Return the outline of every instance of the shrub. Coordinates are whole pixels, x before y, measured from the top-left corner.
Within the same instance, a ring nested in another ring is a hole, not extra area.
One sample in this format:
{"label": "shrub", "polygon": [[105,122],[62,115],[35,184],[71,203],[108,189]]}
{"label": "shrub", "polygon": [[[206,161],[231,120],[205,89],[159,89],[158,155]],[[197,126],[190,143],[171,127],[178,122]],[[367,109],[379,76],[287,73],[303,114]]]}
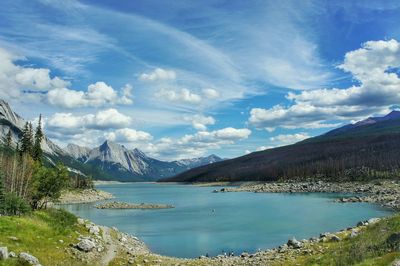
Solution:
{"label": "shrub", "polygon": [[19,215],[27,213],[31,211],[30,205],[24,200],[13,193],[6,193],[4,199],[3,213],[6,215]]}
{"label": "shrub", "polygon": [[55,209],[51,208],[46,211],[41,211],[36,214],[42,217],[41,218],[47,222],[52,228],[58,232],[64,232],[72,228],[75,224],[78,218],[74,215],[65,210],[61,209]]}

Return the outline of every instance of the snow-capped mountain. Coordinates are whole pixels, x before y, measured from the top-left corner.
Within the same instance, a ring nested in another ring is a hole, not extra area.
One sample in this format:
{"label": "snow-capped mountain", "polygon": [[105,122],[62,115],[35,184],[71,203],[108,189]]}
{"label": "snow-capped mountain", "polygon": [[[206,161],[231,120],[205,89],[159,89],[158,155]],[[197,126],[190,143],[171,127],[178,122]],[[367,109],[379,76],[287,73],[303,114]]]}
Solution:
{"label": "snow-capped mountain", "polygon": [[155,159],[148,156],[138,149],[129,150],[124,146],[108,140],[98,147],[91,150],[85,147],[81,147],[70,143],[66,148],[70,156],[71,156],[85,164],[99,168],[103,171],[107,172],[111,179],[127,181],[154,180],[175,175],[189,169],[211,163],[223,160],[215,155],[205,157],[168,162]]}
{"label": "snow-capped mountain", "polygon": [[[0,141],[2,141],[7,134],[10,129],[11,132],[13,145],[17,146],[16,145],[21,135],[24,126],[26,122],[23,118],[14,112],[6,101],[0,99]],[[58,146],[45,136],[42,141],[41,145],[44,152],[51,155],[65,155],[66,153]]]}

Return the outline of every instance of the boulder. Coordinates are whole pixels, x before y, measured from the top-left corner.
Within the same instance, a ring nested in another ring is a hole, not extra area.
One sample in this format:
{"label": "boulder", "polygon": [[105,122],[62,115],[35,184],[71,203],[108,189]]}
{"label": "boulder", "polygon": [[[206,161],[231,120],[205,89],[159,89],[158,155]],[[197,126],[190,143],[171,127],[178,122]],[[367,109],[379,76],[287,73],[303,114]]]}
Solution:
{"label": "boulder", "polygon": [[16,252],[11,252],[13,251],[9,252],[9,257],[11,258],[15,258],[18,256],[14,253]]}
{"label": "boulder", "polygon": [[99,227],[95,225],[96,226],[92,226],[89,228],[89,232],[92,234],[98,235],[100,233],[100,229]]}
{"label": "boulder", "polygon": [[393,266],[400,266],[400,260],[397,260],[395,261],[390,265]]}
{"label": "boulder", "polygon": [[330,240],[336,242],[342,241],[340,240],[342,239],[337,236],[333,234],[332,233]]}
{"label": "boulder", "polygon": [[3,260],[9,259],[7,258],[9,257],[8,248],[6,247],[0,247],[0,261]]}
{"label": "boulder", "polygon": [[76,246],[79,250],[86,252],[89,252],[93,250],[96,246],[95,242],[90,239],[84,239],[80,241]]}
{"label": "boulder", "polygon": [[380,221],[380,218],[372,218],[367,221],[369,223],[367,224],[372,224],[376,223]]}
{"label": "boulder", "polygon": [[301,248],[303,245],[302,243],[294,238],[290,239],[289,239],[287,243],[287,246],[297,249]]}
{"label": "boulder", "polygon": [[36,266],[40,265],[39,260],[35,257],[32,255],[28,253],[23,252],[19,254],[20,261],[21,259],[22,261],[31,265],[36,265]]}

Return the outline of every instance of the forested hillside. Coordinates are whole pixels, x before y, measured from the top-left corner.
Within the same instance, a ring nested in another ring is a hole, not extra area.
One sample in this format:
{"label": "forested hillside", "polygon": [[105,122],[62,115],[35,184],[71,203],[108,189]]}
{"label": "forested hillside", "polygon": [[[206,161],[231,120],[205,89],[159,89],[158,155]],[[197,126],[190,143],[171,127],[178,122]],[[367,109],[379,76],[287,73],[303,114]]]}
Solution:
{"label": "forested hillside", "polygon": [[260,180],[264,181],[313,178],[335,180],[365,180],[377,178],[396,178],[400,176],[400,120],[395,115],[393,119],[385,119],[366,124],[361,123],[355,126],[349,126],[329,132],[323,135],[290,145],[253,153],[237,158],[190,170],[184,173],[162,181],[195,182],[224,181],[237,181]]}

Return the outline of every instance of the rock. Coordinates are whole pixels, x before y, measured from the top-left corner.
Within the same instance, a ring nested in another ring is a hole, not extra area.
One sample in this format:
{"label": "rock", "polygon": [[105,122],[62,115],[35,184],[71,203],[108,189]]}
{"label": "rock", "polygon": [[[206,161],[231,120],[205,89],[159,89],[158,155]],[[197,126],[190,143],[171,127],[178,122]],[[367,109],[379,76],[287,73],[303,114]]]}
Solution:
{"label": "rock", "polygon": [[342,239],[337,236],[333,234],[330,239],[332,241],[337,242],[342,241],[340,240]]}
{"label": "rock", "polygon": [[395,261],[390,265],[393,266],[400,266],[400,260],[397,260]]}
{"label": "rock", "polygon": [[8,252],[8,248],[6,247],[0,247],[0,261],[3,260],[4,260],[8,259],[9,255]]}
{"label": "rock", "polygon": [[357,223],[357,227],[362,226],[364,226],[368,224],[368,223],[364,221],[361,221]]}
{"label": "rock", "polygon": [[100,233],[100,229],[99,227],[95,225],[96,226],[92,226],[89,228],[89,232],[92,234],[98,235]]}
{"label": "rock", "polygon": [[127,238],[124,236],[122,236],[119,240],[119,241],[124,243],[127,242]]}
{"label": "rock", "polygon": [[287,243],[287,246],[297,249],[301,248],[303,245],[302,243],[294,238],[290,239],[289,239]]}
{"label": "rock", "polygon": [[65,242],[61,239],[60,238],[59,243],[63,243]]}
{"label": "rock", "polygon": [[89,252],[95,248],[96,246],[95,242],[90,239],[84,239],[80,241],[76,246],[79,250],[86,252]]}
{"label": "rock", "polygon": [[367,221],[368,223],[369,224],[373,224],[378,222],[382,219],[378,218],[372,218]]}
{"label": "rock", "polygon": [[35,257],[32,255],[28,253],[23,252],[19,254],[19,256],[20,260],[21,260],[31,265],[40,265],[39,260]]}
{"label": "rock", "polygon": [[286,244],[282,245],[278,247],[278,251],[279,253],[283,253],[287,251],[288,247],[288,246],[289,245]]}
{"label": "rock", "polygon": [[9,257],[14,258],[16,258],[18,256],[14,253],[16,252],[11,252],[13,251],[9,252]]}
{"label": "rock", "polygon": [[85,224],[85,220],[81,218],[78,218],[77,220],[78,224],[82,225]]}
{"label": "rock", "polygon": [[249,257],[249,254],[247,252],[243,252],[241,255],[242,258]]}
{"label": "rock", "polygon": [[14,241],[16,241],[20,240],[18,238],[14,236],[11,236],[7,238]]}

